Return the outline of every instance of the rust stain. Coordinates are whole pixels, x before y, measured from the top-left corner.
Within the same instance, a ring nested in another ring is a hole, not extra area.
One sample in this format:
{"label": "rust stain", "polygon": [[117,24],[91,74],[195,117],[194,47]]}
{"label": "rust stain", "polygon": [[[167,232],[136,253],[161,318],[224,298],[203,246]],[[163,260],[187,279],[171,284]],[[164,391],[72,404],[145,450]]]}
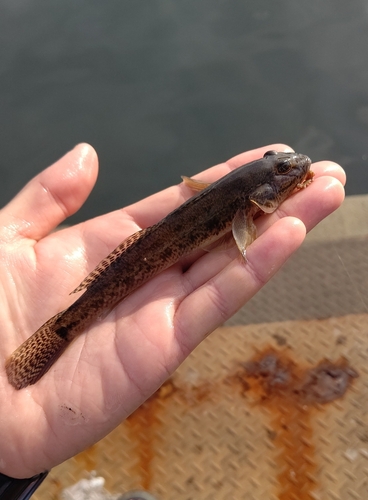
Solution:
{"label": "rust stain", "polygon": [[[204,381],[194,386],[181,383],[174,379],[169,380],[139,408],[128,418],[125,424],[132,440],[136,445],[137,461],[132,460],[132,474],[141,478],[138,487],[149,491],[153,483],[155,451],[159,446],[159,437],[161,429],[161,416],[165,411],[166,404],[175,396],[188,409],[221,396],[221,391],[224,386],[229,390],[233,390],[249,401],[253,407],[265,406],[272,415],[272,421],[267,432],[278,452],[276,461],[279,471],[277,476],[279,489],[275,497],[281,500],[310,500],[317,487],[314,481],[317,465],[314,457],[313,432],[311,423],[315,412],[321,410],[321,406],[343,396],[354,378],[358,376],[357,372],[351,368],[345,360],[341,359],[334,363],[323,359],[316,367],[305,367],[292,359],[287,347],[282,351],[267,347],[250,360],[238,366],[231,375],[212,382]],[[285,345],[282,340],[278,345]]]}
{"label": "rust stain", "polygon": [[348,366],[346,360],[340,359],[335,363],[325,360],[321,361],[315,368],[304,368],[294,362],[286,352],[280,352],[273,349],[267,349],[245,364],[231,378],[240,385],[241,394],[247,393],[247,397],[253,398],[254,403],[267,408],[273,417],[271,428],[268,433],[269,437],[278,451],[276,462],[279,468],[278,479],[279,489],[277,499],[282,500],[310,500],[317,488],[314,477],[317,470],[317,465],[314,458],[313,431],[311,423],[313,415],[317,408],[343,396],[350,385],[352,379],[358,376],[357,372]]}
{"label": "rust stain", "polygon": [[159,432],[161,428],[160,414],[165,411],[165,400],[171,399],[174,395],[184,402],[189,408],[202,403],[212,397],[213,392],[213,388],[217,386],[209,382],[204,382],[196,386],[179,387],[173,379],[169,379],[148,399],[132,414],[126,419],[125,423],[132,440],[136,444],[137,462],[133,467],[132,473],[140,478],[140,485],[136,486],[149,491],[153,480],[153,473],[152,466],[155,456],[155,450],[158,446]]}
{"label": "rust stain", "polygon": [[139,487],[149,491],[152,483],[152,463],[154,459],[160,427],[160,412],[164,407],[164,401],[170,398],[177,392],[177,388],[172,380],[168,380],[132,414],[125,421],[129,433],[132,439],[136,444],[136,451],[138,459],[133,471],[137,476],[141,478]]}
{"label": "rust stain", "polygon": [[159,426],[159,420],[158,416],[159,408],[159,400],[155,393],[141,406],[131,415],[127,418],[126,423],[131,436],[137,445],[136,450],[138,460],[136,467],[136,475],[141,478],[141,483],[139,487],[149,491],[152,481],[152,463],[154,459],[156,444],[157,430]]}

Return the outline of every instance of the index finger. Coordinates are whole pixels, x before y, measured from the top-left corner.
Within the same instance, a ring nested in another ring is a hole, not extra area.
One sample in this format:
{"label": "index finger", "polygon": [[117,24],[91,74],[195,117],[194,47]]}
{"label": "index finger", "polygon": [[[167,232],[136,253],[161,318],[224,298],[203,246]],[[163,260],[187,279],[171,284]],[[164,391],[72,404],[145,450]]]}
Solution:
{"label": "index finger", "polygon": [[[182,183],[180,183],[148,197],[140,201],[125,208],[124,211],[136,222],[139,227],[144,228],[155,224],[173,210],[186,201],[189,197],[193,195],[192,191]],[[225,162],[207,169],[193,176],[207,182],[212,182],[222,177],[227,174],[232,170],[252,161],[256,160],[262,157],[266,151],[272,150],[283,151],[292,151],[291,148],[283,144],[273,144],[242,153]]]}
{"label": "index finger", "polygon": [[[186,201],[193,193],[183,182],[148,197],[140,201],[125,208],[124,210],[135,222],[140,228],[144,228],[153,225],[164,217],[170,212]],[[262,157],[266,151],[272,150],[283,151],[292,151],[291,148],[283,144],[274,144],[242,153],[234,157],[223,163],[219,164],[193,176],[207,182],[212,182],[227,174],[232,170],[252,161],[256,160]],[[323,176],[335,177],[340,183],[344,185],[346,181],[346,176],[344,171],[337,163],[325,161],[317,163],[312,166],[316,178]]]}

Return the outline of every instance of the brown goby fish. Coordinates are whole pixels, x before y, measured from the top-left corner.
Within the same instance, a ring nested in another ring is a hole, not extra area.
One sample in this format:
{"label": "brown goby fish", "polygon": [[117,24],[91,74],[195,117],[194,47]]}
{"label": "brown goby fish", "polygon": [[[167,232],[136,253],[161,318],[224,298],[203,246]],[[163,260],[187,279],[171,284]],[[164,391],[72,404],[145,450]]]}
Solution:
{"label": "brown goby fish", "polygon": [[306,155],[268,151],[262,158],[237,168],[215,182],[211,184],[184,177],[184,182],[194,190],[200,191],[154,225],[136,232],[125,240],[103,260],[96,267],[73,292],[85,291],[73,304],[47,321],[12,354],[6,363],[6,371],[10,384],[19,389],[35,383],[44,375],[72,341],[105,312],[110,310],[136,289],[195,249],[206,247],[231,231],[241,254],[245,260],[247,246],[257,237],[253,218],[259,212],[272,213],[294,190],[303,188],[311,182],[313,174],[310,170],[311,161]]}

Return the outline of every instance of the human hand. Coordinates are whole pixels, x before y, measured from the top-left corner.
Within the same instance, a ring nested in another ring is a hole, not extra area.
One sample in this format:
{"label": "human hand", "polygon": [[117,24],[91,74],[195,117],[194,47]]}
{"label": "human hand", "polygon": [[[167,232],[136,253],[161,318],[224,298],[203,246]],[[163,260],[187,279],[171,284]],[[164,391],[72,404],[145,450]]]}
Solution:
{"label": "human hand", "polygon": [[[0,472],[13,477],[29,477],[60,463],[105,436],[160,386],[199,343],[250,299],[276,272],[303,241],[306,232],[343,203],[345,174],[338,165],[325,161],[311,166],[316,175],[311,186],[286,200],[274,214],[256,219],[259,237],[248,249],[246,266],[235,247],[221,252],[196,252],[155,277],[129,296],[104,318],[96,322],[83,334],[78,337],[44,377],[33,386],[17,391],[8,383],[4,368],[6,358],[47,319],[73,302],[74,298],[68,295],[94,266],[125,238],[139,229],[152,225],[178,206],[193,193],[183,184],[174,186],[126,208],[53,233],[53,229],[81,207],[96,182],[98,166],[96,154],[90,146],[80,145],[35,178],[0,212],[0,290],[1,312],[0,383],[2,395],[0,437],[1,444]],[[199,175],[199,179],[211,182],[226,174],[229,170],[261,157],[267,149],[286,150],[284,145],[272,145],[242,154]]]}

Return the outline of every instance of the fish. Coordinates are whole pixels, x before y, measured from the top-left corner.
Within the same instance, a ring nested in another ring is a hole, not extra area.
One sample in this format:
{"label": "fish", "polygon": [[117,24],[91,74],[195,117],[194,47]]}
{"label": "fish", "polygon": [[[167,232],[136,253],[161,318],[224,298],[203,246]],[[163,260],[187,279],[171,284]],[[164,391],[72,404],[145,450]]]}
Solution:
{"label": "fish", "polygon": [[242,257],[246,263],[246,250],[256,237],[255,217],[260,213],[270,214],[276,210],[284,200],[296,190],[302,189],[309,185],[314,175],[310,169],[311,161],[308,156],[292,152],[279,152],[272,150],[265,153],[263,157],[239,167],[211,184],[191,178],[183,177],[185,185],[198,192],[157,223],[133,234],[121,243],[88,274],[72,293],[84,292],[69,307],[53,316],[11,354],[5,364],[6,373],[10,384],[18,390],[36,383],[51,367],[75,338],[81,334],[97,319],[108,312],[139,287],[198,248],[208,249],[214,242],[221,246],[221,241],[232,235]]}

